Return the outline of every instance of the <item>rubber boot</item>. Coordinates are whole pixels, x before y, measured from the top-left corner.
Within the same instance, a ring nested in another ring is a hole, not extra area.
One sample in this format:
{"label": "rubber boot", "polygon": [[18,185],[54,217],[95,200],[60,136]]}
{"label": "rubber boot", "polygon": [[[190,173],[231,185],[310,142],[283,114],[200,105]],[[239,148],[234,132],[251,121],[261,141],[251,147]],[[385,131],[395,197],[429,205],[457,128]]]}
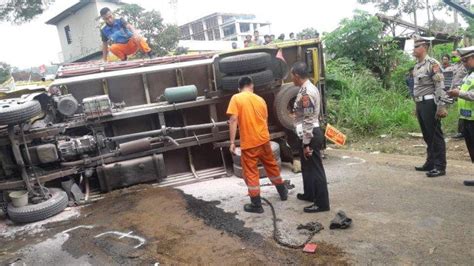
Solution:
{"label": "rubber boot", "polygon": [[244,211],[252,213],[263,213],[264,211],[264,210],[261,203],[261,197],[259,196],[255,197],[251,197],[251,203],[249,204],[245,204],[244,207]]}
{"label": "rubber boot", "polygon": [[286,186],[284,185],[286,184],[278,184],[280,185],[276,185],[276,188],[280,196],[280,198],[282,201],[286,201],[288,197],[288,190]]}

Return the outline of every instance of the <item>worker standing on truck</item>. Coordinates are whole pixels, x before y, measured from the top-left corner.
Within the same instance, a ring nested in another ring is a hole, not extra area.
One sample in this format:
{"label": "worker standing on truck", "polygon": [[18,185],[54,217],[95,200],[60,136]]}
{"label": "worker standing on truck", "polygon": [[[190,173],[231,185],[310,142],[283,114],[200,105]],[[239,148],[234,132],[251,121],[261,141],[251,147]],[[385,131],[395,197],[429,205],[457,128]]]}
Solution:
{"label": "worker standing on truck", "polygon": [[241,157],[241,163],[243,171],[243,176],[247,186],[249,195],[251,200],[251,204],[245,204],[244,209],[246,212],[259,213],[264,213],[261,203],[260,190],[260,179],[258,167],[258,162],[262,163],[270,180],[276,187],[282,201],[287,200],[288,192],[283,180],[280,175],[280,170],[278,164],[273,155],[270,142],[270,137],[267,120],[268,116],[267,106],[264,99],[254,93],[254,85],[251,77],[243,77],[238,80],[240,93],[235,94],[231,99],[226,114],[230,116],[229,124],[230,132],[230,153],[235,154],[236,147],[235,142],[238,127],[240,137]]}
{"label": "worker standing on truck", "polygon": [[[464,78],[463,83],[460,88],[455,88],[448,91],[448,95],[452,97],[459,97],[458,102],[459,113],[460,117],[463,121],[463,133],[470,156],[472,162],[474,163],[474,72],[474,46],[458,49],[465,67],[468,70],[469,74]],[[468,186],[474,186],[474,180],[467,180],[463,183]]]}
{"label": "worker standing on truck", "polygon": [[431,44],[431,40],[421,37],[415,40],[413,53],[417,60],[414,70],[414,98],[416,105],[416,113],[424,139],[427,145],[427,157],[425,163],[419,167],[415,167],[415,171],[425,171],[428,177],[437,177],[446,175],[446,146],[443,132],[441,128],[441,119],[447,116],[447,111],[443,99],[447,98],[444,89],[444,79],[439,62],[428,56],[428,50]]}
{"label": "worker standing on truck", "polygon": [[[108,7],[104,7],[99,11],[101,16],[106,25],[101,30],[101,37],[103,44],[103,60],[107,62],[108,49],[121,60],[123,61],[127,60],[127,56],[135,54],[138,49],[152,58],[153,54],[151,49],[144,38],[140,36],[135,28],[123,18],[115,19],[114,15]],[[109,49],[109,43],[111,44]]]}
{"label": "worker standing on truck", "polygon": [[295,127],[297,135],[300,137],[302,145],[300,156],[303,180],[303,186],[304,194],[298,193],[296,197],[300,200],[314,202],[311,206],[305,207],[303,211],[309,213],[329,211],[330,207],[326,176],[322,161],[321,151],[324,145],[324,136],[320,126],[319,118],[321,106],[321,98],[318,88],[310,82],[307,66],[304,62],[296,62],[291,69],[292,78],[294,85],[300,87],[300,89],[297,95],[294,106],[295,118]]}

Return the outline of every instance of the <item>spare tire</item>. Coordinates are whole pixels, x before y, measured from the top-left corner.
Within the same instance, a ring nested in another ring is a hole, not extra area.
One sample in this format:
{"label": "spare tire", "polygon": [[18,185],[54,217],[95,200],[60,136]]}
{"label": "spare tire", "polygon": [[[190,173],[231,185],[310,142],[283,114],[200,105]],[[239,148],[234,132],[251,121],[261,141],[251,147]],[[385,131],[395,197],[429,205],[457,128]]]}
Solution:
{"label": "spare tire", "polygon": [[65,191],[58,189],[52,188],[48,190],[52,196],[47,200],[43,202],[37,204],[33,204],[22,207],[15,207],[11,204],[8,205],[7,210],[9,216],[12,221],[16,223],[27,223],[39,221],[53,216],[63,211],[67,207],[68,203],[68,197]]}
{"label": "spare tire", "polygon": [[[280,155],[280,146],[277,142],[271,141],[270,142],[271,148],[275,159],[278,160],[281,158]],[[234,164],[241,166],[241,151],[240,147],[237,147],[235,151],[235,154],[232,154],[233,165]],[[261,165],[261,163],[258,164]]]}
{"label": "spare tire", "polygon": [[285,128],[290,130],[294,130],[294,119],[292,116],[292,114],[296,97],[299,91],[299,87],[295,86],[291,83],[292,84],[284,84],[279,91],[275,96],[274,106],[274,110],[277,120],[281,126]]}
{"label": "spare tire", "polygon": [[25,101],[21,99],[9,99],[5,100],[0,100],[0,125],[4,125],[17,124],[28,120],[40,114],[41,112],[41,106],[39,102],[35,100]]}
{"label": "spare tire", "polygon": [[273,72],[270,70],[264,70],[264,71],[253,73],[247,75],[237,76],[224,76],[222,79],[222,89],[224,90],[233,91],[237,91],[239,86],[238,83],[239,79],[244,76],[248,76],[252,78],[254,85],[255,88],[261,88],[272,84],[274,80]]}
{"label": "spare tire", "polygon": [[[242,166],[238,166],[240,165],[233,164],[233,172],[236,177],[243,178],[243,173]],[[263,166],[258,166],[259,174],[260,178],[264,178],[268,176],[267,175]],[[281,159],[278,159],[277,162],[278,165],[281,166]]]}
{"label": "spare tire", "polygon": [[227,74],[237,74],[242,73],[253,72],[261,70],[268,68],[271,64],[271,58],[270,54],[263,52],[256,53],[249,53],[226,57],[219,61],[219,68],[220,72]]}

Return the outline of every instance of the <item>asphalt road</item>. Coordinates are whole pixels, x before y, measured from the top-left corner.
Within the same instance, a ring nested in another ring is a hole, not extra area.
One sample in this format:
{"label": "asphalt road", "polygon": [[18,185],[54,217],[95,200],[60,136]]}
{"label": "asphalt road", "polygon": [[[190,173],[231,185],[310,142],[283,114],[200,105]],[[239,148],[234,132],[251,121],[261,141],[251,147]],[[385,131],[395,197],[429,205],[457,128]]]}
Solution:
{"label": "asphalt road", "polygon": [[[294,174],[284,165],[283,177],[295,184],[296,188],[290,191],[290,199],[284,203],[280,201],[275,189],[269,186],[262,187],[262,195],[273,202],[280,220],[278,224],[287,242],[298,243],[307,237],[296,230],[298,224],[317,220],[326,227],[312,239],[316,242],[325,242],[336,246],[345,251],[348,262],[358,264],[434,264],[449,265],[454,264],[471,265],[474,260],[474,188],[461,185],[464,179],[474,179],[474,166],[470,163],[462,161],[448,161],[448,176],[431,179],[427,178],[423,173],[413,171],[413,167],[422,163],[423,159],[418,157],[331,150],[324,162],[328,178],[331,207],[330,213],[306,214],[302,210],[307,203],[296,200],[296,194],[302,190],[301,174]],[[12,227],[0,217],[0,243],[9,243],[8,254],[3,254],[0,247],[0,259],[15,256],[19,264],[58,265],[87,264],[92,262],[87,257],[70,254],[62,248],[69,236],[48,230],[41,230],[48,222],[28,228]],[[241,179],[229,177],[178,187],[185,193],[206,201],[221,201],[217,206],[227,212],[237,212],[237,218],[245,222],[246,226],[268,239],[272,237],[272,223],[270,209],[266,206],[264,214],[251,214],[243,212],[242,205],[248,202],[245,184]],[[345,230],[329,230],[330,221],[338,210],[344,210],[349,217],[353,219],[353,226]],[[29,241],[32,235],[41,236],[41,242]],[[267,179],[262,179],[262,184],[269,183]],[[27,231],[31,233],[28,237],[24,237]]]}

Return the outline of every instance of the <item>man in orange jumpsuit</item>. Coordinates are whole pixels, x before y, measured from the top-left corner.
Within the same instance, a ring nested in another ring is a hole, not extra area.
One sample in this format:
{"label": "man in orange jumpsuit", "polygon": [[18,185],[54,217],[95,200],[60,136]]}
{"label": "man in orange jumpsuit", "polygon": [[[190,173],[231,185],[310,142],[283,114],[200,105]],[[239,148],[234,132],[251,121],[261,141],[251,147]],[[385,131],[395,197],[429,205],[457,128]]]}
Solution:
{"label": "man in orange jumpsuit", "polygon": [[[153,55],[149,46],[144,38],[140,36],[134,27],[122,18],[116,20],[110,9],[105,7],[100,10],[100,14],[106,25],[101,30],[101,37],[103,44],[103,60],[107,62],[107,56],[109,49],[115,55],[123,61],[127,60],[127,56],[135,54],[139,49],[151,58]],[[111,43],[110,49],[109,47],[109,43]]]}
{"label": "man in orange jumpsuit", "polygon": [[230,152],[235,154],[235,140],[238,126],[239,131],[241,148],[242,152],[241,157],[241,163],[243,170],[244,179],[247,185],[251,203],[244,206],[245,212],[260,213],[264,212],[261,204],[260,191],[260,184],[258,166],[259,160],[263,165],[270,181],[275,185],[282,201],[287,200],[288,192],[283,180],[280,175],[280,169],[273,155],[270,143],[270,137],[267,120],[268,116],[267,106],[264,99],[254,93],[254,86],[251,77],[242,77],[239,81],[239,88],[240,92],[232,96],[226,114],[230,116],[229,124],[230,130]]}

